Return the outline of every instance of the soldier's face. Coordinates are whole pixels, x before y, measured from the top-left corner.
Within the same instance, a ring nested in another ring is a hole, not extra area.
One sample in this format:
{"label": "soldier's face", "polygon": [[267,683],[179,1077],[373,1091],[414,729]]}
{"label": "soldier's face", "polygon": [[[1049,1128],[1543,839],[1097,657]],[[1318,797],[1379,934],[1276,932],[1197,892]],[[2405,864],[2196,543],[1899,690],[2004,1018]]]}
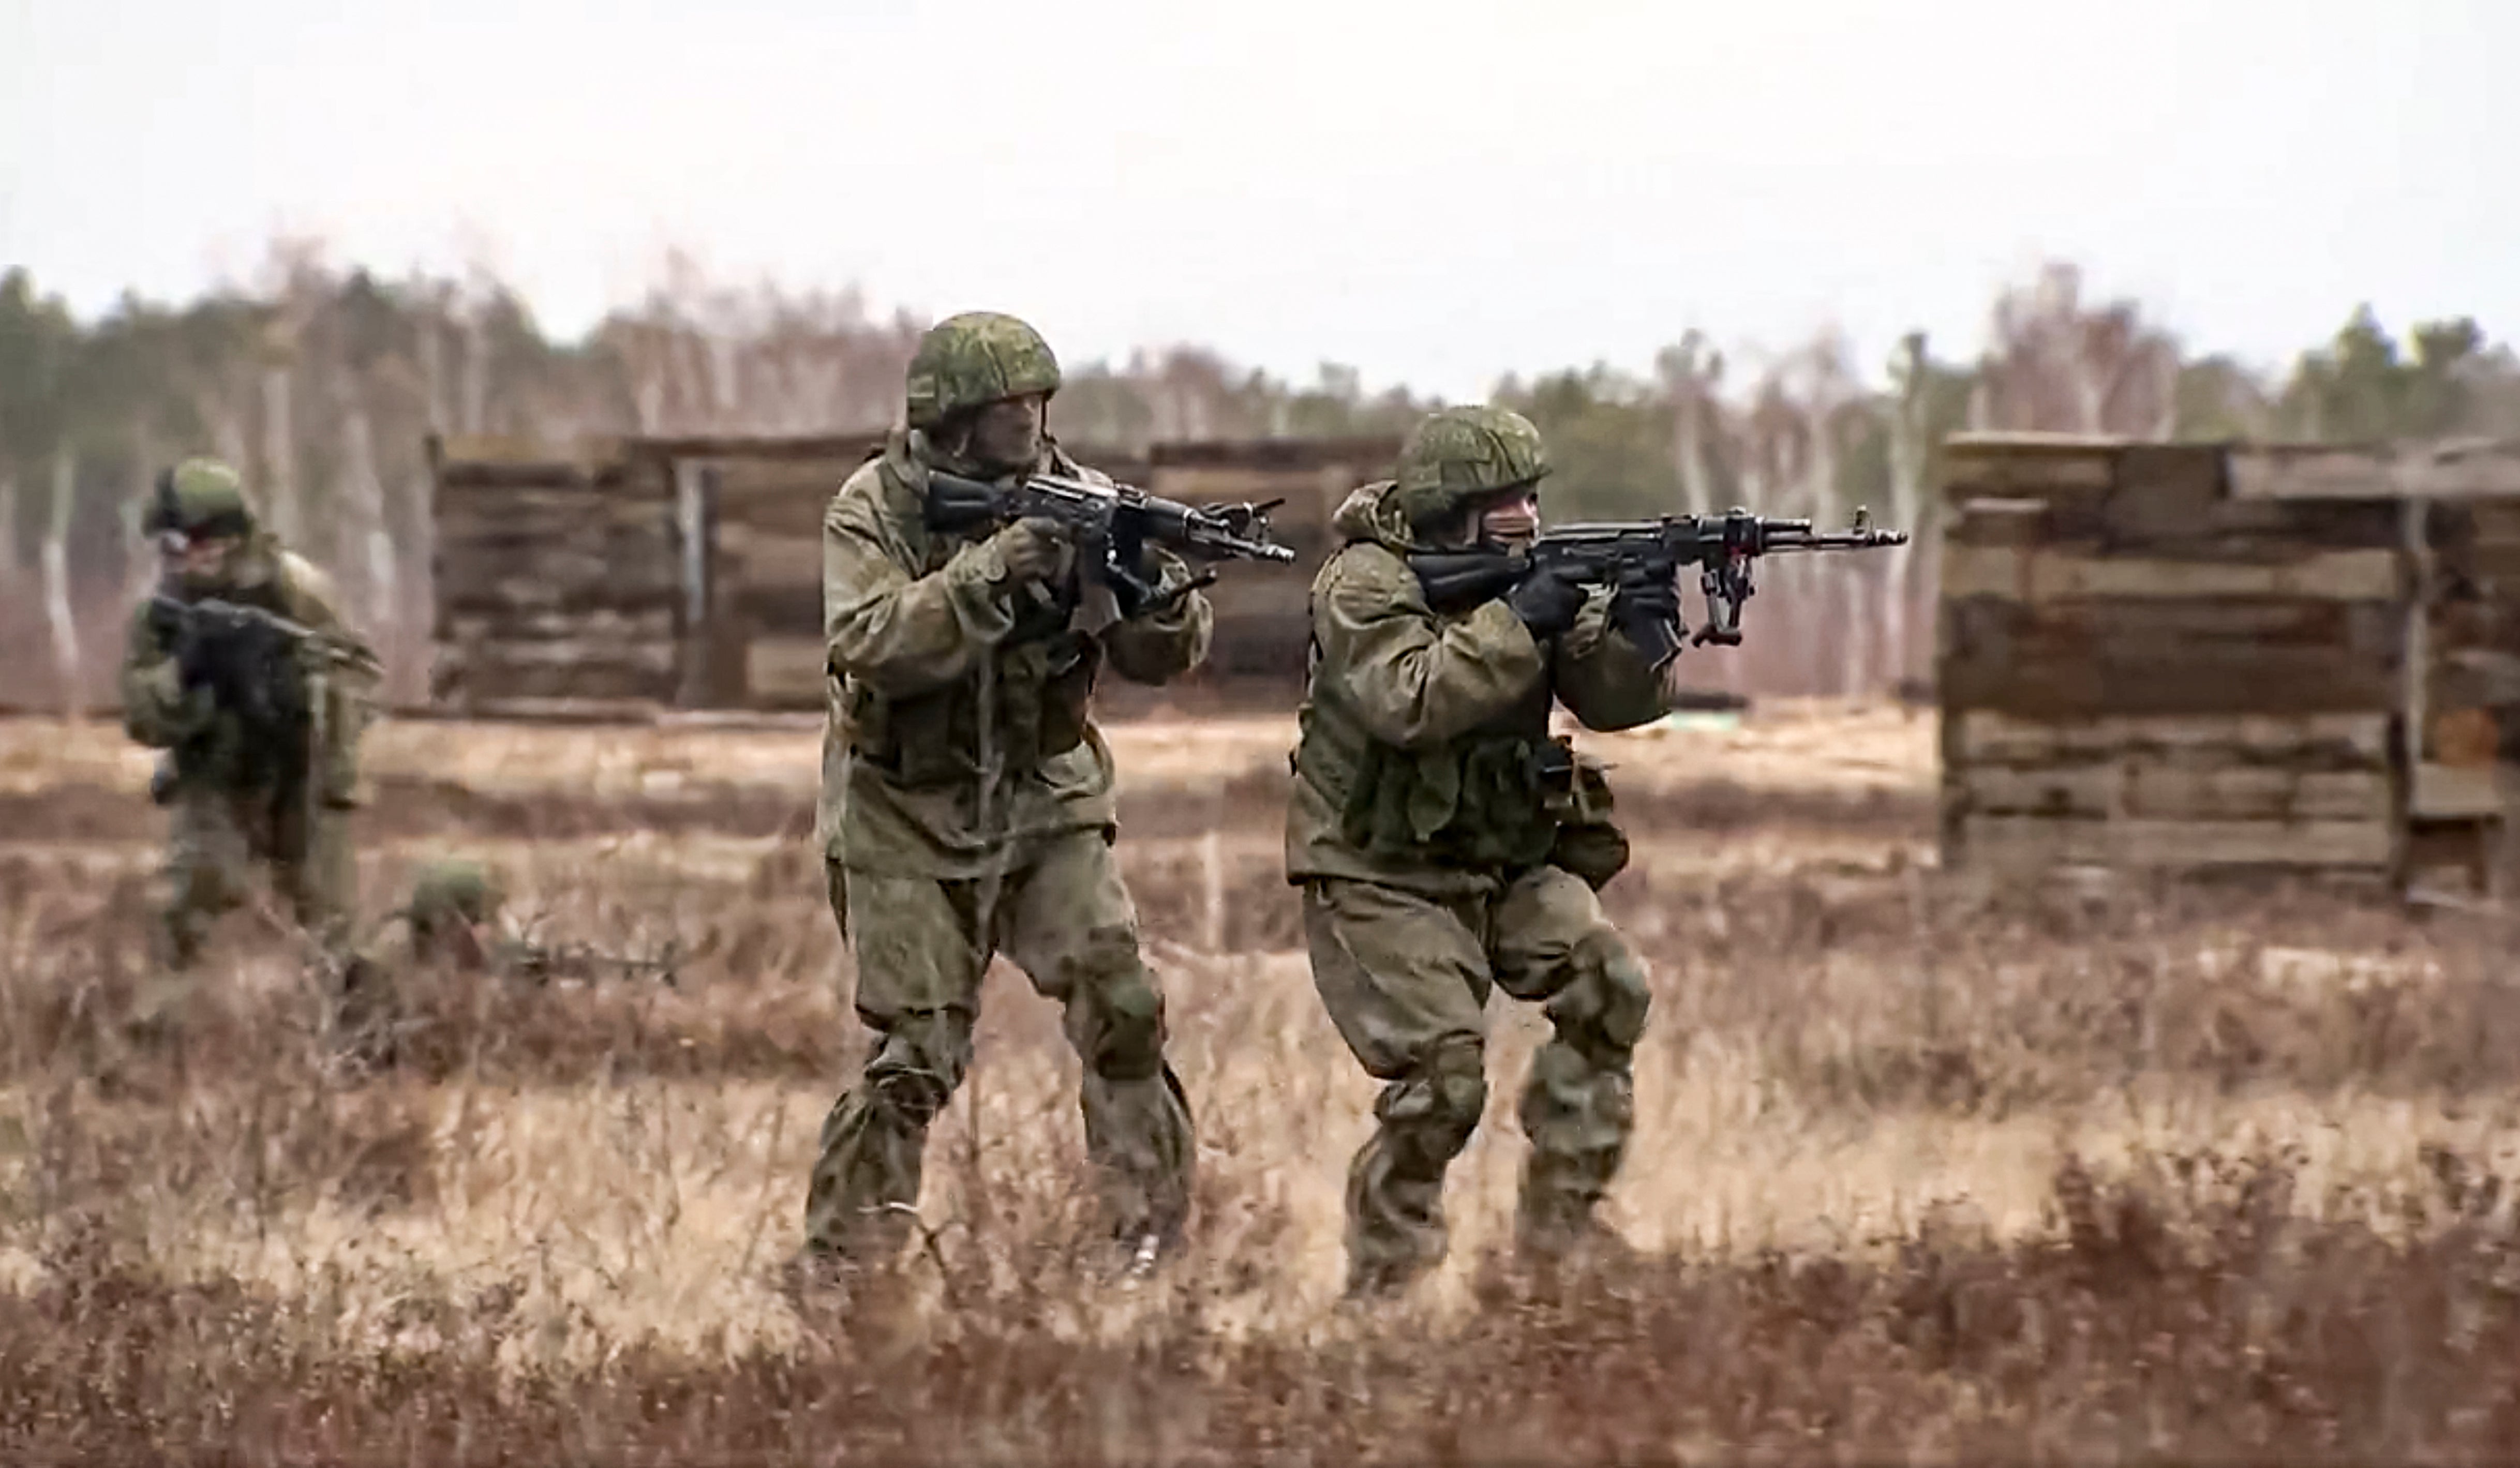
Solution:
{"label": "soldier's face", "polygon": [[966,442],[968,456],[992,467],[1009,470],[1031,467],[1039,459],[1045,430],[1046,399],[1039,395],[1028,395],[988,404],[974,414]]}
{"label": "soldier's face", "polygon": [[1536,490],[1526,488],[1505,493],[1486,503],[1477,512],[1478,537],[1483,541],[1509,548],[1526,547],[1538,534],[1539,514]]}
{"label": "soldier's face", "polygon": [[164,555],[168,567],[187,584],[202,584],[215,581],[225,573],[231,556],[239,543],[233,536],[185,536],[179,533],[166,537]]}

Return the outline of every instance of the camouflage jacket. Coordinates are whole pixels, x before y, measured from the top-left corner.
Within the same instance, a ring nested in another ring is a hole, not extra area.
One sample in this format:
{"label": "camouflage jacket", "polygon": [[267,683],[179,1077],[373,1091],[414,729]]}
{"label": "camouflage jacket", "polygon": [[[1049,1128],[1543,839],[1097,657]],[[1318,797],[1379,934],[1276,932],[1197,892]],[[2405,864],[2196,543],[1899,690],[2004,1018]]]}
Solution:
{"label": "camouflage jacket", "polygon": [[[1158,685],[1199,664],[1208,649],[1214,613],[1195,591],[1166,610],[1090,633],[1071,626],[1080,581],[1071,562],[1056,595],[1039,585],[1012,590],[987,539],[929,530],[922,512],[929,450],[916,430],[900,434],[844,482],[825,511],[823,588],[829,707],[818,828],[828,857],[853,869],[946,879],[976,877],[1002,849],[1015,854],[1046,836],[1113,824],[1113,760],[1090,717],[1090,698],[1103,663],[1131,681]],[[1099,478],[1052,445],[1045,450],[1045,469]],[[1150,547],[1167,576],[1187,576],[1179,559]]]}
{"label": "camouflage jacket", "polygon": [[1631,728],[1657,718],[1667,707],[1660,682],[1625,639],[1608,627],[1606,592],[1590,597],[1572,630],[1538,642],[1500,599],[1452,616],[1432,611],[1403,556],[1413,548],[1405,525],[1380,503],[1386,484],[1352,493],[1332,520],[1345,545],[1322,567],[1311,592],[1313,664],[1303,704],[1286,835],[1288,880],[1329,877],[1369,880],[1439,897],[1490,889],[1508,870],[1554,860],[1561,826],[1606,824],[1606,786],[1589,761],[1551,777],[1545,756],[1571,754],[1549,740],[1552,698],[1595,731]]}
{"label": "camouflage jacket", "polygon": [[[341,809],[359,802],[357,745],[372,715],[381,667],[371,646],[340,616],[338,595],[325,572],[262,535],[241,551],[236,568],[220,589],[196,596],[173,592],[179,601],[210,597],[272,613],[319,633],[327,645],[300,657],[301,677],[322,671],[324,741],[314,755],[325,803]],[[134,740],[151,747],[184,752],[174,766],[179,786],[224,790],[237,787],[243,733],[236,719],[216,706],[207,690],[184,688],[174,652],[144,601],[131,613],[119,682],[125,731]]]}

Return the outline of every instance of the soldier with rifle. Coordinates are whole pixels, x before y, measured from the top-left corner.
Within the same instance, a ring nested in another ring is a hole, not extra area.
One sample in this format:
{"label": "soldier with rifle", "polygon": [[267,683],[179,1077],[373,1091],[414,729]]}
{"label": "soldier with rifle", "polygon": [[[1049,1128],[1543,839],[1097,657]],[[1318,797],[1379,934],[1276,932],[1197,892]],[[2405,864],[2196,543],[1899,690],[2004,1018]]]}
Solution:
{"label": "soldier with rifle", "polygon": [[1090,714],[1102,672],[1160,685],[1197,666],[1208,649],[1214,614],[1185,557],[1292,559],[1268,539],[1262,509],[1196,510],[1126,488],[1075,464],[1046,431],[1046,406],[1062,379],[1052,349],[1028,324],[1008,315],[976,311],[944,319],[923,336],[907,370],[907,425],[840,486],[825,512],[823,594],[830,699],[820,823],[832,909],[855,960],[854,1007],[869,1036],[857,1079],[828,1114],[809,1186],[797,1284],[823,1283],[841,1266],[890,1258],[910,1236],[928,1128],[966,1076],[984,969],[1003,951],[1064,1011],[1064,1033],[1082,1062],[1081,1098],[1088,1151],[1102,1179],[1119,1270],[1142,1273],[1180,1239],[1189,1209],[1193,1144],[1187,1095],[1165,1055],[1164,997],[1140,953],[1136,913],[1114,859],[1113,760]]}
{"label": "soldier with rifle", "polygon": [[678,955],[671,944],[654,956],[614,955],[584,944],[543,942],[509,919],[506,883],[491,867],[465,857],[441,857],[423,864],[414,876],[406,902],[386,913],[372,936],[348,961],[344,978],[345,999],[337,1015],[345,1050],[365,1064],[383,1065],[393,1062],[406,1021],[399,1002],[408,991],[397,979],[414,970],[471,973],[540,984],[648,978],[678,988]]}
{"label": "soldier with rifle", "polygon": [[1732,641],[1752,556],[1809,541],[1808,527],[1748,517],[1539,530],[1539,491],[1551,464],[1532,423],[1505,409],[1463,406],[1425,417],[1406,439],[1392,480],[1358,489],[1334,515],[1341,540],[1311,590],[1312,648],[1286,832],[1287,877],[1296,885],[1317,991],[1345,1044],[1382,1089],[1374,1132],[1350,1166],[1346,1194],[1349,1297],[1366,1300],[1404,1288],[1446,1253],[1443,1190],[1450,1162],[1464,1149],[1486,1106],[1486,1003],[1492,989],[1543,1007],[1553,1033],[1535,1057],[1518,1113],[1531,1149],[1522,1176],[1515,1240],[1526,1257],[1546,1266],[1616,1258],[1626,1246],[1596,1213],[1623,1159],[1633,1120],[1632,1058],[1649,1008],[1645,971],[1596,897],[1629,860],[1600,770],[1549,732],[1555,702],[1593,731],[1632,729],[1666,712],[1669,665],[1683,649],[1677,569],[1699,564],[1720,602],[1708,641]]}
{"label": "soldier with rifle", "polygon": [[135,1018],[146,1023],[181,1000],[207,933],[221,914],[244,903],[253,867],[264,867],[296,921],[328,956],[341,956],[355,903],[355,870],[346,819],[359,798],[357,752],[381,665],[367,644],[343,622],[330,579],[260,527],[238,474],[224,463],[195,458],[160,475],[143,521],[161,553],[160,584],[132,613],[120,678],[124,725],[131,738],[168,753],[152,784],[153,799],[169,810],[171,823],[158,935],[161,976]]}

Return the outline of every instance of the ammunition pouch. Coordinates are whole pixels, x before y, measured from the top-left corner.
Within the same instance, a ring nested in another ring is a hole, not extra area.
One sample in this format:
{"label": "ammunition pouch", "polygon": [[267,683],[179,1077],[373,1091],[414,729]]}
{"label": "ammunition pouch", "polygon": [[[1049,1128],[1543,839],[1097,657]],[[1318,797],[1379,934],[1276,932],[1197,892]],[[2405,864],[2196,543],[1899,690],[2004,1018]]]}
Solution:
{"label": "ammunition pouch", "polygon": [[1099,676],[1102,654],[1099,641],[1070,632],[1054,641],[1042,689],[1038,748],[1041,759],[1059,757],[1083,743],[1089,723],[1092,694]]}
{"label": "ammunition pouch", "polygon": [[1341,839],[1372,855],[1430,861],[1438,865],[1477,868],[1520,867],[1538,865],[1548,857],[1556,827],[1545,805],[1541,754],[1550,746],[1517,736],[1469,737],[1424,753],[1411,753],[1376,741],[1369,744],[1349,782],[1341,810]]}
{"label": "ammunition pouch", "polygon": [[[852,751],[901,787],[920,788],[967,784],[978,777],[979,716],[976,679],[966,679],[949,686],[896,700],[857,683],[849,685],[846,700]],[[1098,641],[1081,634],[1062,632],[1001,653],[993,723],[1007,772],[1026,772],[1084,743],[1102,654]]]}
{"label": "ammunition pouch", "polygon": [[1576,875],[1598,892],[1630,864],[1631,846],[1615,820],[1613,798],[1602,766],[1576,754],[1561,741],[1555,745],[1564,758],[1548,772],[1551,784],[1546,803],[1557,824],[1547,863]]}
{"label": "ammunition pouch", "polygon": [[1598,890],[1629,865],[1630,845],[1613,818],[1613,800],[1602,766],[1575,754],[1566,740],[1497,736],[1464,740],[1418,755],[1377,742],[1367,744],[1360,761],[1337,783],[1316,779],[1327,790],[1343,789],[1340,839],[1372,855],[1483,869],[1558,866]]}

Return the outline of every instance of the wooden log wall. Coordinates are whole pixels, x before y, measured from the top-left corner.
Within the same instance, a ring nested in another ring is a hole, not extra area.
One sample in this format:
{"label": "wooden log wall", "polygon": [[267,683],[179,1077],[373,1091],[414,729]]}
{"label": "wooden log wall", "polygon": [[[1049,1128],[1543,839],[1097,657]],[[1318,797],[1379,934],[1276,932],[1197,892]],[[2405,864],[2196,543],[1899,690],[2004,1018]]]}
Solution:
{"label": "wooden log wall", "polygon": [[[820,522],[831,495],[883,441],[879,432],[804,438],[645,438],[590,444],[565,461],[550,449],[468,439],[445,446],[435,459],[440,524],[438,702],[452,711],[522,711],[526,702],[603,699],[783,709],[818,709],[824,700]],[[1256,679],[1299,683],[1304,669],[1309,581],[1331,547],[1329,515],[1354,486],[1388,473],[1396,439],[1167,442],[1145,454],[1071,444],[1073,457],[1120,481],[1192,502],[1286,500],[1272,518],[1301,558],[1295,567],[1230,563],[1207,592],[1218,612],[1217,636],[1201,683]],[[682,534],[687,523],[699,538],[702,587],[689,585]]]}
{"label": "wooden log wall", "polygon": [[671,481],[608,442],[591,444],[574,460],[549,458],[548,450],[485,439],[432,441],[428,445],[434,483],[435,660],[430,674],[432,701],[454,713],[490,716],[649,709],[672,700],[681,628],[682,578]]}
{"label": "wooden log wall", "polygon": [[821,522],[832,495],[882,443],[878,433],[838,442],[815,456],[779,458],[742,453],[742,445],[724,445],[702,462],[710,493],[712,656],[736,663],[711,684],[719,701],[768,708],[819,709],[825,699],[821,607]]}
{"label": "wooden log wall", "polygon": [[2063,864],[2174,869],[2228,867],[2388,871],[2396,860],[2404,795],[2391,743],[2406,646],[2407,562],[2399,504],[2376,498],[2290,502],[2233,496],[2229,456],[2221,446],[2134,444],[2111,440],[1985,434],[1950,443],[1939,655],[1944,768],[1943,839],[1947,866],[2021,870]]}
{"label": "wooden log wall", "polygon": [[1308,602],[1311,580],[1334,547],[1329,520],[1343,498],[1363,483],[1389,476],[1400,444],[1394,437],[1158,443],[1151,450],[1150,492],[1192,503],[1286,501],[1270,513],[1277,535],[1298,553],[1293,566],[1237,562],[1220,565],[1218,581],[1205,590],[1216,613],[1216,633],[1208,663],[1195,678],[1203,683],[1241,679],[1279,681],[1299,687],[1304,676],[1310,628]]}
{"label": "wooden log wall", "polygon": [[[678,459],[700,464],[709,477],[711,656],[734,664],[706,682],[718,701],[769,709],[820,709],[826,697],[821,595],[821,524],[832,494],[882,445],[884,434],[868,433],[803,441],[805,448],[782,451],[782,440],[697,440],[668,446]],[[1127,482],[1144,482],[1146,464],[1118,455],[1100,455],[1090,446],[1073,451],[1081,461]]]}
{"label": "wooden log wall", "polygon": [[2234,497],[2295,508],[2384,496],[2398,511],[2411,582],[2396,754],[2408,775],[2405,876],[2430,885],[2447,876],[2509,896],[2520,895],[2520,867],[2511,848],[2520,828],[2520,442],[2468,439],[2356,447],[2313,445],[2252,447],[2231,455]]}

